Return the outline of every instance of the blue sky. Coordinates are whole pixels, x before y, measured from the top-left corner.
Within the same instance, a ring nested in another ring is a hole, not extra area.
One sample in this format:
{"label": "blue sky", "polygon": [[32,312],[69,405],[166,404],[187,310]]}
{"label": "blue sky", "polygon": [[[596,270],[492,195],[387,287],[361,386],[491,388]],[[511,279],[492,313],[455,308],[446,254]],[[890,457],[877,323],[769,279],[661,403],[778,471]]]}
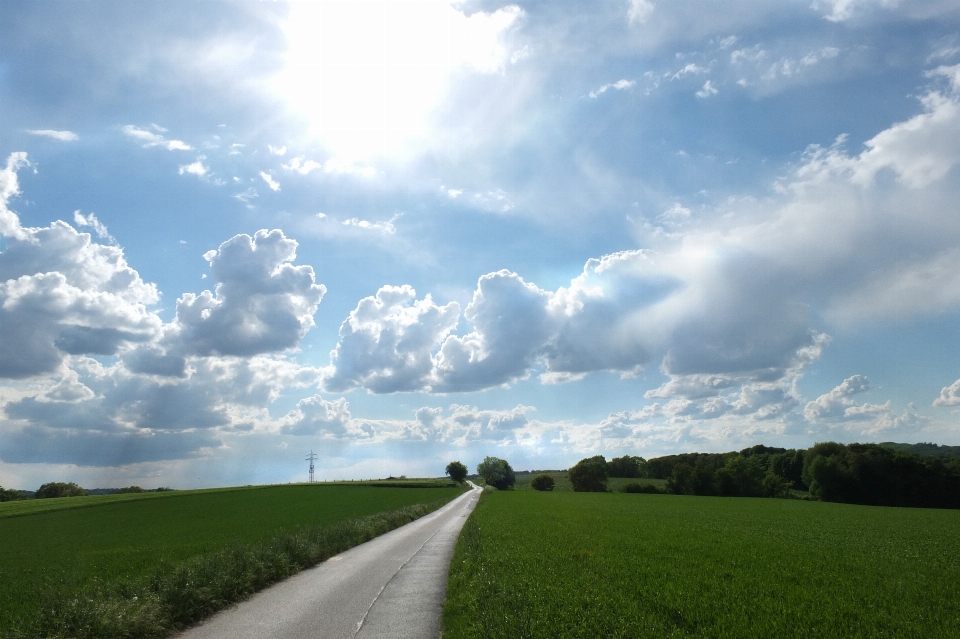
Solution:
{"label": "blue sky", "polygon": [[845,0],[790,2],[395,2],[235,3],[6,3],[0,13],[0,485],[27,488],[55,479],[87,485],[198,486],[304,480],[311,448],[322,479],[438,474],[454,458],[473,466],[488,454],[505,457],[517,468],[563,468],[586,456],[734,450],[758,443],[802,448],[824,440],[960,443],[960,10],[949,1]]}

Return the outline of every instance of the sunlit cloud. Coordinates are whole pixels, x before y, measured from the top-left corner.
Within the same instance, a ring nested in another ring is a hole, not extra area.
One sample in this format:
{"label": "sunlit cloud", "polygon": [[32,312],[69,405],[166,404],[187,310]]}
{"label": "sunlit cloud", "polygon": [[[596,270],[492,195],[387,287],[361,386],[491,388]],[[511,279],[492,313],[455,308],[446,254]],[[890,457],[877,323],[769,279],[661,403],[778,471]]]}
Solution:
{"label": "sunlit cloud", "polygon": [[200,156],[195,162],[184,165],[180,165],[178,169],[178,174],[182,175],[187,174],[194,175],[201,178],[207,175],[209,171],[209,167],[205,166],[203,163],[204,156]]}
{"label": "sunlit cloud", "polygon": [[267,173],[262,171],[259,174],[260,176],[270,189],[274,191],[280,191],[280,184]]}
{"label": "sunlit cloud", "polygon": [[275,91],[285,98],[290,108],[302,115],[309,123],[310,131],[340,162],[351,163],[374,156],[398,153],[429,129],[431,114],[448,92],[453,74],[460,69],[486,74],[500,72],[516,55],[505,43],[505,35],[525,13],[513,4],[492,12],[478,12],[468,15],[448,2],[370,2],[305,2],[293,4],[284,28],[289,45],[285,69],[274,78]]}

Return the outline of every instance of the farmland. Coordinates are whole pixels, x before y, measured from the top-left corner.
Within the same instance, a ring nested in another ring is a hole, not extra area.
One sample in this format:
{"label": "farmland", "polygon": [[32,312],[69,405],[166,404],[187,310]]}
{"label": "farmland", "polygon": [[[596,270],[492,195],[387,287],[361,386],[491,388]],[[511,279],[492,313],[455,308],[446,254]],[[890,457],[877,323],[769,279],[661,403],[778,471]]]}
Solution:
{"label": "farmland", "polygon": [[[190,563],[191,570],[210,570],[202,565],[205,557],[218,556],[221,563],[231,551],[247,562],[252,555],[263,564],[261,548],[292,543],[300,554],[317,555],[317,541],[327,529],[337,529],[336,545],[361,540],[418,516],[460,494],[460,488],[313,484],[67,498],[0,504],[0,584],[0,637],[11,633],[13,628],[22,627],[27,635],[39,633],[35,621],[41,617],[40,608],[95,594],[99,598],[134,592],[127,599],[140,601],[146,589]],[[295,570],[289,552],[281,548],[281,569],[263,568],[277,577]],[[398,512],[402,515],[392,518],[376,514]],[[359,522],[346,530],[344,522]],[[195,611],[185,615],[188,620],[195,616]]]}
{"label": "farmland", "polygon": [[447,638],[658,637],[960,637],[960,511],[874,507],[790,500],[680,496],[518,491],[485,494],[462,532],[451,568],[444,622]]}
{"label": "farmland", "polygon": [[[554,471],[519,471],[515,473],[516,479],[514,490],[519,491],[534,490],[531,485],[533,478],[542,473],[552,477],[555,481],[553,492],[568,492],[573,491],[573,487],[569,479],[567,471],[553,470]],[[638,479],[630,478],[618,478],[610,477],[607,483],[607,487],[610,492],[621,492],[624,486],[631,483],[636,483],[655,486],[661,490],[665,488],[666,480],[661,479],[643,478]]]}

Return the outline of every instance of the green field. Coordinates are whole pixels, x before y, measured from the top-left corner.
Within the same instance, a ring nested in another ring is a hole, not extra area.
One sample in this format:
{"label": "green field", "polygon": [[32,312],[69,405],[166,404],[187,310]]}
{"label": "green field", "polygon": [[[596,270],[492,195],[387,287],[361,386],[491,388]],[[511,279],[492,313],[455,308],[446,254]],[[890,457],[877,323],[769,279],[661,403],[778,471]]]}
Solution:
{"label": "green field", "polygon": [[446,502],[462,492],[460,488],[381,487],[361,484],[305,484],[294,485],[66,498],[0,503],[0,637],[25,620],[37,619],[40,604],[79,593],[110,591],[117,584],[143,583],[164,574],[191,558],[204,557],[244,543],[249,549],[268,543],[279,535],[321,529],[340,523],[419,504]]}
{"label": "green field", "polygon": [[[534,490],[531,485],[533,478],[542,473],[551,476],[555,483],[554,492],[572,492],[573,488],[566,471],[521,471],[515,473],[516,482],[513,490]],[[663,490],[667,480],[643,478],[639,479],[625,478],[609,478],[607,482],[608,492],[620,492],[625,484],[632,483],[638,483],[642,485],[653,485]]]}
{"label": "green field", "polygon": [[960,637],[960,511],[874,507],[792,500],[597,493],[506,491],[486,493],[463,529],[451,567],[444,621],[446,639],[478,638],[635,637],[904,637]]}

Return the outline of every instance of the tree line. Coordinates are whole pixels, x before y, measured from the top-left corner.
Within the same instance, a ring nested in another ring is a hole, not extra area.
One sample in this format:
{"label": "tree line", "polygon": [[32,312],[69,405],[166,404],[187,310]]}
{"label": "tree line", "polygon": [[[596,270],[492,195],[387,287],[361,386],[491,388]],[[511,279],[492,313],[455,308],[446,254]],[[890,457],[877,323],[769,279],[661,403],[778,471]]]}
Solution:
{"label": "tree line", "polygon": [[34,499],[87,496],[91,494],[114,494],[171,491],[171,488],[161,487],[153,490],[145,489],[135,485],[127,487],[114,489],[95,489],[89,491],[72,482],[49,482],[40,486],[34,494],[26,491],[0,488],[0,502]]}
{"label": "tree line", "polygon": [[[913,445],[925,453],[913,452],[913,446],[902,445],[897,448],[875,444],[844,444],[824,442],[807,449],[789,449],[757,445],[737,452],[717,453],[691,453],[672,455],[646,460],[641,457],[625,456],[606,461],[603,455],[585,458],[569,469],[568,474],[575,491],[606,491],[608,477],[666,479],[665,492],[677,494],[753,497],[793,497],[805,492],[805,497],[825,501],[870,505],[947,508],[960,508],[960,455],[941,451],[933,444]],[[657,487],[627,484],[626,492],[658,492]],[[929,455],[931,445],[936,452]]]}

